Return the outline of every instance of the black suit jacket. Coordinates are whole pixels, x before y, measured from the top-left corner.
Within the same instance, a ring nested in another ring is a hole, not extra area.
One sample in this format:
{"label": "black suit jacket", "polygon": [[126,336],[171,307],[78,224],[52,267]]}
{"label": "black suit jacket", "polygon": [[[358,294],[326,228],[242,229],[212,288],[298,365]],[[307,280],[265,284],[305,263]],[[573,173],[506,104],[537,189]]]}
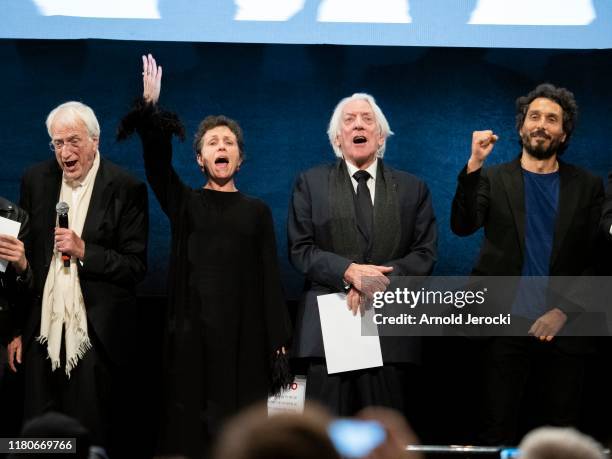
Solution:
{"label": "black suit jacket", "polygon": [[612,171],[608,176],[608,180],[606,188],[602,211],[602,217],[600,226],[601,230],[600,235],[600,248],[598,261],[599,263],[598,268],[601,275],[606,276],[612,275],[612,264],[610,261],[612,258],[612,235],[610,232],[612,225]]}
{"label": "black suit jacket", "polygon": [[[148,202],[146,185],[112,163],[101,158],[81,238],[85,241],[85,255],[82,263],[77,263],[89,328],[101,342],[104,349],[115,363],[125,363],[129,357],[129,349],[133,347],[130,338],[138,322],[135,312],[135,285],[145,276],[148,230]],[[27,255],[34,274],[34,299],[25,324],[23,337],[26,348],[39,333],[42,294],[52,257],[56,222],[56,205],[61,187],[62,173],[57,161],[53,159],[33,166],[24,173],[21,185],[21,205],[31,216],[31,230],[25,242]]]}
{"label": "black suit jacket", "polygon": [[[8,263],[5,272],[0,272],[0,345],[5,345],[13,338],[21,334],[20,327],[23,321],[23,304],[27,302],[28,294],[28,290],[31,284],[32,272],[29,268],[18,277],[12,264]],[[25,211],[13,203],[0,196],[0,216],[12,220],[17,221],[21,223],[18,238],[23,241],[27,236],[29,232],[29,217]]]}
{"label": "black suit jacket", "polygon": [[[318,295],[344,291],[343,276],[349,265],[353,262],[392,266],[394,276],[425,276],[431,273],[436,259],[437,241],[437,229],[429,191],[425,183],[413,175],[388,167],[379,158],[374,208],[374,244],[385,229],[377,217],[377,210],[384,205],[384,195],[377,189],[382,174],[395,190],[399,209],[399,239],[395,249],[379,257],[361,259],[353,259],[334,253],[332,230],[339,223],[333,219],[330,201],[330,177],[341,163],[318,166],[300,174],[294,186],[288,217],[288,239],[290,260],[294,267],[306,276],[305,292],[298,305],[296,332],[293,348],[296,357],[323,357],[324,353],[317,302]],[[419,340],[414,338],[381,337],[381,346],[384,362],[417,362],[420,357]],[[353,218],[352,227],[356,233],[358,229]]]}
{"label": "black suit jacket", "polygon": [[[472,275],[521,276],[525,243],[525,202],[523,176],[519,159],[468,174],[465,167],[459,175],[456,193],[452,204],[451,219],[452,232],[460,236],[468,236],[484,226],[484,239],[478,260],[472,271]],[[575,276],[593,274],[595,251],[603,197],[602,179],[581,168],[559,161],[560,186],[559,195],[559,206],[554,235],[549,272],[551,276]]]}
{"label": "black suit jacket", "polygon": [[[525,239],[525,201],[523,176],[519,158],[513,161],[470,173],[464,168],[459,175],[456,193],[452,204],[451,227],[454,233],[461,236],[467,236],[484,227],[484,237],[478,260],[472,271],[474,276],[517,276],[521,276],[524,261]],[[555,228],[549,270],[550,276],[579,276],[595,275],[598,232],[603,196],[602,179],[581,168],[559,161],[560,184],[558,213]],[[558,279],[551,277],[549,285],[557,295],[552,297],[557,300],[549,307],[559,307],[570,316],[566,328],[571,324],[574,334],[584,333],[588,328],[595,331],[592,324],[592,316],[582,314],[587,283],[578,278],[571,280],[566,277]],[[559,338],[553,342],[569,352],[581,352],[590,350],[590,341]],[[499,303],[506,302],[510,305],[512,299],[504,298]],[[581,320],[573,322],[579,315]]]}

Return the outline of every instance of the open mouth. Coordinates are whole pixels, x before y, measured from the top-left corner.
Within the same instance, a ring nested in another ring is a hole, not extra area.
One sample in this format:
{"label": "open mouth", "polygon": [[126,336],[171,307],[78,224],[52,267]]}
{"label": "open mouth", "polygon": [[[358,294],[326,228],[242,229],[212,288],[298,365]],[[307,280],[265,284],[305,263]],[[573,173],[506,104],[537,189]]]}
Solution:
{"label": "open mouth", "polygon": [[71,168],[78,162],[75,160],[71,160],[73,161],[64,161],[64,165],[69,168]]}
{"label": "open mouth", "polygon": [[229,159],[226,157],[219,157],[215,159],[215,164],[229,164]]}
{"label": "open mouth", "polygon": [[353,143],[356,144],[362,144],[367,142],[367,140],[365,136],[357,136],[353,137]]}

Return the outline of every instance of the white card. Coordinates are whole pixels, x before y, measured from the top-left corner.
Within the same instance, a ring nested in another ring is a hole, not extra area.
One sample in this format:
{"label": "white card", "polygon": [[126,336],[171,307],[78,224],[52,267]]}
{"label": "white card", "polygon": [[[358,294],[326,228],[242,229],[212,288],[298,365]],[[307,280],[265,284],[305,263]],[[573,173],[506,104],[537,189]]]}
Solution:
{"label": "white card", "polygon": [[[362,335],[362,320],[370,324],[374,324],[373,320],[374,310],[370,309],[365,312],[364,317],[359,314],[355,316],[347,309],[346,294],[335,293],[335,294],[322,295],[317,297],[328,374],[382,366],[383,364],[379,335],[366,336]],[[375,330],[375,326],[370,328]]]}
{"label": "white card", "polygon": [[276,396],[272,396],[268,398],[268,416],[282,413],[294,413],[299,414],[303,413],[305,400],[306,384],[306,377],[302,376],[296,375],[294,381],[288,389],[281,391],[281,393]]}
{"label": "white card", "polygon": [[[18,236],[21,224],[20,222],[5,218],[6,217],[0,217],[0,234],[9,235],[14,237]],[[5,272],[9,262],[6,260],[0,258],[0,272]]]}

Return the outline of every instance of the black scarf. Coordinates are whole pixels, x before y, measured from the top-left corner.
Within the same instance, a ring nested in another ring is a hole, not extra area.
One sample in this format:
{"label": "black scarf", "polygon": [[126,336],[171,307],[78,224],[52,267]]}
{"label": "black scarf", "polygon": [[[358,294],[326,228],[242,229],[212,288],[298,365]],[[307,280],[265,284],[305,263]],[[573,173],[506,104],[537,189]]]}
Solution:
{"label": "black scarf", "polygon": [[374,208],[373,234],[369,245],[357,229],[354,200],[355,192],[344,160],[339,160],[329,175],[329,198],[332,220],[331,229],[333,252],[360,263],[383,263],[391,259],[398,249],[400,241],[400,212],[397,194],[397,185],[394,181],[391,173],[385,173],[383,161],[379,158],[377,169]]}

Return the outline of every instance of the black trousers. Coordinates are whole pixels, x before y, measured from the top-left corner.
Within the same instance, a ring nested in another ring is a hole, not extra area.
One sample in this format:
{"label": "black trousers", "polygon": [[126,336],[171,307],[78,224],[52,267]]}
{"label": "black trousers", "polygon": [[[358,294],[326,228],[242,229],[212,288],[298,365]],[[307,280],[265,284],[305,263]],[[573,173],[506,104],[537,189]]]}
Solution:
{"label": "black trousers", "polygon": [[18,437],[22,423],[24,390],[23,369],[23,365],[17,365],[18,369],[18,373],[13,373],[10,369],[7,362],[7,348],[1,345],[0,347],[0,437]]}
{"label": "black trousers", "polygon": [[487,341],[483,353],[484,374],[483,401],[483,429],[481,433],[481,440],[484,444],[495,445],[517,445],[523,432],[519,431],[519,420],[529,416],[526,423],[530,429],[539,425],[569,426],[576,425],[579,417],[586,363],[584,354],[572,354],[564,351],[555,340],[551,342],[541,342],[533,337],[496,337]]}
{"label": "black trousers", "polygon": [[75,418],[90,431],[92,444],[108,448],[113,405],[112,395],[114,387],[113,367],[94,334],[90,331],[89,335],[92,342],[92,348],[88,350],[68,377],[65,372],[65,352],[62,344],[60,368],[52,372],[46,346],[34,341],[29,344],[25,352],[25,398],[24,417],[25,421],[49,411],[57,411]]}
{"label": "black trousers", "polygon": [[368,406],[381,406],[393,408],[401,412],[404,411],[404,382],[409,364],[396,365],[386,364],[382,367],[332,374],[328,374],[324,359],[308,359],[307,366],[306,399],[320,402],[338,416],[352,416],[361,409]]}

